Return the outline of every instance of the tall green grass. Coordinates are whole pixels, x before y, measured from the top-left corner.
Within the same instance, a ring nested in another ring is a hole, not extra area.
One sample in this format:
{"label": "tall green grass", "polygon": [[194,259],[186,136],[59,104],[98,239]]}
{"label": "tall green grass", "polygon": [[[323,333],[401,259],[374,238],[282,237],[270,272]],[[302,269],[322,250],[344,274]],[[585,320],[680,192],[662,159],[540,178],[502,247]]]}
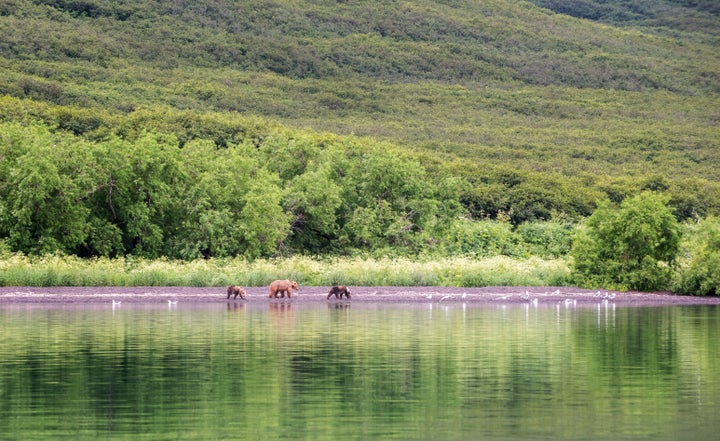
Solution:
{"label": "tall green grass", "polygon": [[221,286],[233,284],[248,286],[264,286],[276,279],[293,279],[302,285],[319,286],[338,284],[361,286],[456,286],[468,287],[501,285],[522,286],[564,285],[568,283],[570,271],[566,262],[561,259],[546,260],[535,257],[522,259],[500,256],[480,259],[453,257],[430,260],[402,258],[323,258],[297,257],[249,261],[241,258],[186,261],[150,260],[131,258],[101,259],[83,259],[71,256],[56,256],[28,257],[21,254],[5,254],[0,256],[0,286]]}

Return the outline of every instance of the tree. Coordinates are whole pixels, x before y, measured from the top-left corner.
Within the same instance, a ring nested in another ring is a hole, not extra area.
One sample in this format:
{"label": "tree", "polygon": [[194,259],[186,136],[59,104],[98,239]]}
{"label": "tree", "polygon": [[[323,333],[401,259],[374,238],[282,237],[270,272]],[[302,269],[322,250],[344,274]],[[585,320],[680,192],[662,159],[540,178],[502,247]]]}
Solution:
{"label": "tree", "polygon": [[0,236],[6,236],[11,249],[36,254],[57,252],[72,253],[87,240],[90,228],[88,221],[91,212],[83,203],[96,184],[97,177],[87,145],[63,134],[52,134],[43,127],[35,126],[25,128],[14,125],[2,125],[4,135],[0,139],[0,155],[3,159],[2,174],[0,178]]}
{"label": "tree", "polygon": [[431,176],[419,161],[408,155],[402,155],[382,144],[350,159],[347,173],[349,178],[343,181],[341,194],[342,202],[339,218],[340,227],[339,242],[348,247],[370,250],[379,250],[392,248],[394,252],[409,252],[416,253],[435,240],[436,234],[460,213],[459,197],[462,180],[440,175]]}
{"label": "tree", "polygon": [[679,226],[667,204],[668,198],[652,192],[645,192],[626,200],[618,207],[607,201],[603,202],[580,230],[574,241],[572,253],[574,278],[579,285],[589,287],[604,287],[612,289],[626,289],[650,291],[668,288],[672,272],[679,250]]}
{"label": "tree", "polygon": [[281,206],[282,192],[277,186],[266,181],[258,180],[253,183],[245,199],[245,204],[238,217],[238,222],[246,245],[244,254],[250,258],[254,258],[275,253],[288,234],[291,219],[291,215],[285,212]]}
{"label": "tree", "polygon": [[285,199],[288,210],[294,217],[292,224],[292,244],[295,249],[313,253],[328,252],[331,241],[335,239],[338,233],[337,212],[342,203],[340,195],[341,188],[330,175],[329,166],[321,169],[306,172],[298,176],[292,181]]}
{"label": "tree", "polygon": [[122,184],[124,206],[120,206],[122,215],[119,220],[125,231],[127,244],[126,249],[133,254],[154,258],[163,255],[167,239],[177,228],[183,218],[182,209],[177,189],[184,187],[186,181],[176,138],[154,133],[147,133],[126,147],[127,162],[124,166],[129,168],[130,181]]}
{"label": "tree", "polygon": [[263,168],[255,147],[248,145],[233,145],[219,149],[212,140],[194,140],[187,143],[181,153],[184,172],[189,178],[184,189],[176,192],[182,193],[182,223],[171,237],[170,255],[184,259],[192,259],[200,257],[223,257],[241,255],[251,258],[276,254],[279,244],[288,235],[290,218],[280,204],[282,193],[279,176]]}

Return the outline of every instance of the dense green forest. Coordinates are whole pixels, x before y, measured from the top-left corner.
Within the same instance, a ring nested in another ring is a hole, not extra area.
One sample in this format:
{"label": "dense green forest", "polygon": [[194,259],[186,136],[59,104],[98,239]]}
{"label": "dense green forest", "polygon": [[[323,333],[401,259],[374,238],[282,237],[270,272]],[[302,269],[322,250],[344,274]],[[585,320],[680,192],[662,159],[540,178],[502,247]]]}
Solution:
{"label": "dense green forest", "polygon": [[700,221],[720,214],[720,124],[720,7],[713,1],[658,0],[554,1],[348,1],[7,0],[0,5],[0,249],[31,254],[58,252],[86,257],[128,255],[190,259],[204,257],[350,254],[568,256],[573,231],[606,200],[616,204],[647,191],[659,193],[678,221]]}

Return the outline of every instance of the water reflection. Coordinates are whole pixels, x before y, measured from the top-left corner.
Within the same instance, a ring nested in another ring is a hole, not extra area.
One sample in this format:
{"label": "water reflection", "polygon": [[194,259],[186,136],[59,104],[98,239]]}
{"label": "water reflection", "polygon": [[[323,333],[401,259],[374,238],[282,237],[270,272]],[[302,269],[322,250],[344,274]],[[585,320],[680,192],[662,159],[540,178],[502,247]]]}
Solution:
{"label": "water reflection", "polygon": [[227,310],[229,311],[233,311],[244,310],[245,308],[245,303],[243,302],[227,302]]}
{"label": "water reflection", "polygon": [[608,302],[584,307],[566,301],[550,306],[527,304],[514,306],[476,307],[465,304],[389,305],[338,302],[316,305],[271,300],[263,302],[229,302],[215,305],[119,304],[51,307],[24,305],[0,308],[0,431],[5,439],[109,438],[156,439],[346,439],[712,439],[720,428],[716,417],[720,408],[720,359],[715,338],[720,330],[720,310],[716,307],[622,308]]}

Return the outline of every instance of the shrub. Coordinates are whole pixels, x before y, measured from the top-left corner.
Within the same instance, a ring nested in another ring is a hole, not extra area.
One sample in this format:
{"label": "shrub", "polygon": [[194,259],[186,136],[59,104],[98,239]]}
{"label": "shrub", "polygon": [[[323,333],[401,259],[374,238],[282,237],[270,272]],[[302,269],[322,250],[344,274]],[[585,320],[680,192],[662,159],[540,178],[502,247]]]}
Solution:
{"label": "shrub", "polygon": [[574,227],[571,223],[556,221],[534,221],[521,224],[515,229],[528,249],[530,255],[545,257],[557,258],[568,254],[572,246],[572,242]]}
{"label": "shrub", "polygon": [[600,287],[649,291],[667,289],[672,275],[672,269],[679,251],[679,226],[671,211],[667,206],[667,198],[651,192],[644,192],[634,197],[625,200],[619,208],[608,201],[601,204],[580,230],[573,245],[572,255],[574,259],[573,274],[577,284],[587,287]]}
{"label": "shrub", "polygon": [[444,243],[445,252],[449,255],[460,255],[480,257],[488,257],[500,255],[513,256],[521,256],[520,238],[509,222],[489,220],[474,221],[462,218],[454,221],[445,236]]}
{"label": "shrub", "polygon": [[679,293],[694,295],[720,295],[720,218],[708,218],[691,231],[685,245],[687,256],[685,263],[679,270],[673,283],[673,290]]}

